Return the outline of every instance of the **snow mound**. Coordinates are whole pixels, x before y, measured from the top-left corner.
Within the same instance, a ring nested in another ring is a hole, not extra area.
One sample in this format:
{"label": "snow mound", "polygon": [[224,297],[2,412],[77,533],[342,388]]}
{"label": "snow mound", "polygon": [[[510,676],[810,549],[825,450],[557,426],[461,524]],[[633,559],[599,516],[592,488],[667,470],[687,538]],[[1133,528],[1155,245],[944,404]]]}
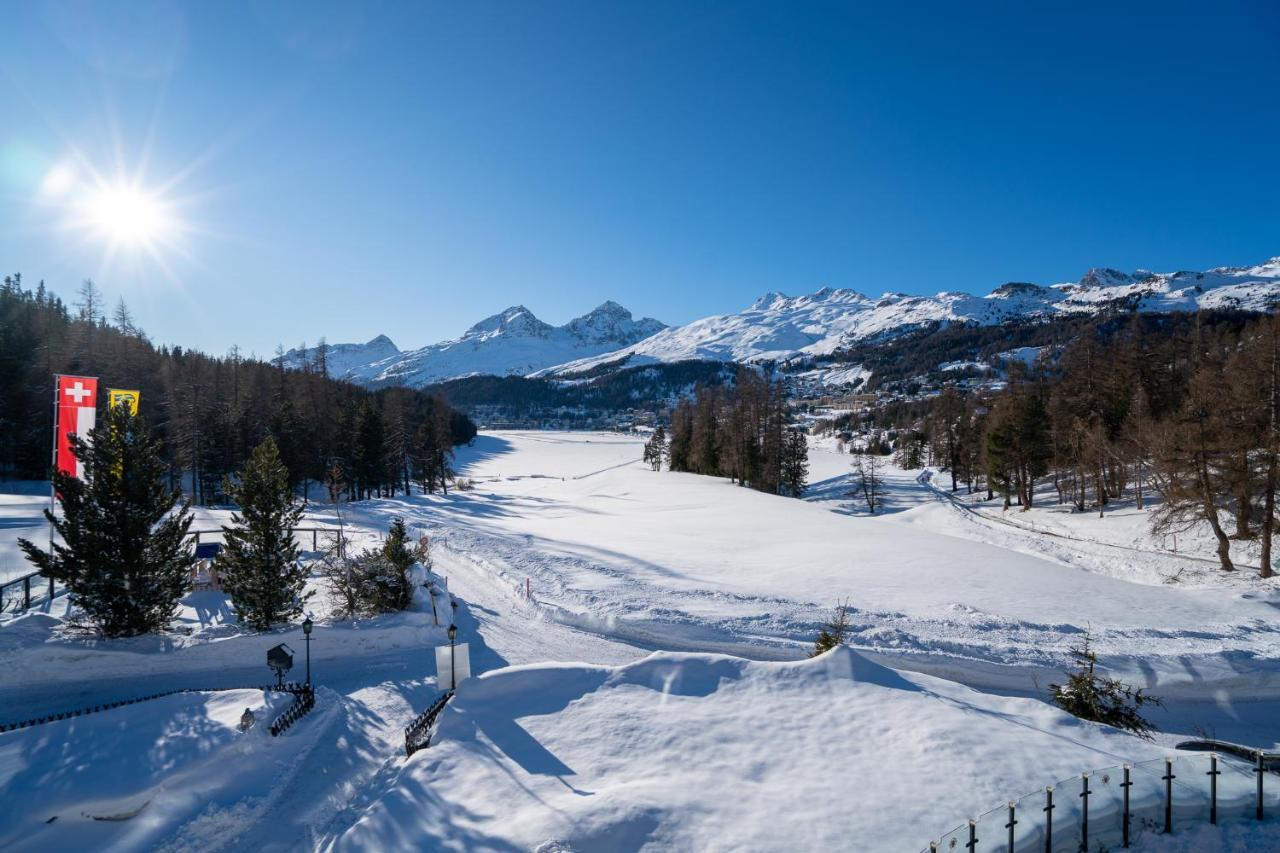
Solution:
{"label": "snow mound", "polygon": [[1131,736],[1079,721],[1039,701],[986,695],[938,678],[892,670],[843,647],[815,659],[785,663],[754,662],[722,655],[659,653],[620,668],[564,663],[508,667],[464,683],[442,715],[432,747],[409,759],[394,784],[330,849],[345,851],[401,849],[726,850],[845,849],[855,837],[861,850],[920,849],[954,820],[1082,769],[1156,756],[1158,748]]}

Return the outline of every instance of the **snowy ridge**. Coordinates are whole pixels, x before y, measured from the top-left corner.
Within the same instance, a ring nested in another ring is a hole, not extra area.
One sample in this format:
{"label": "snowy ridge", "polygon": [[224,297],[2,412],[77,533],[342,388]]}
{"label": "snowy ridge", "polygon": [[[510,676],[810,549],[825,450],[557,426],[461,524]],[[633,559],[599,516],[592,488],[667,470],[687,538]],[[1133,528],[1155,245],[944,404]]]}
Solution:
{"label": "snowy ridge", "polygon": [[[365,343],[345,343],[326,345],[325,358],[328,375],[334,378],[360,381],[367,378],[368,366],[397,357],[401,352],[387,335],[379,335]],[[284,354],[284,365],[291,369],[303,369],[317,357],[317,347],[309,347],[304,349],[294,348]]]}
{"label": "snowy ridge", "polygon": [[527,308],[521,305],[513,306],[478,322],[458,338],[406,352],[395,352],[366,360],[363,364],[348,367],[344,377],[360,382],[374,384],[398,384],[416,387],[469,375],[524,375],[570,360],[593,356],[633,344],[665,328],[664,324],[652,318],[634,319],[630,311],[613,301],[607,301],[592,311],[561,326],[553,326],[540,320]]}
{"label": "snowy ridge", "polygon": [[682,326],[668,328],[633,346],[557,366],[543,375],[570,374],[624,359],[629,365],[697,359],[726,361],[783,360],[799,356],[827,354],[854,343],[887,339],[935,324],[997,325],[1018,320],[1077,314],[1091,314],[1119,306],[1145,312],[1171,312],[1210,309],[1271,310],[1280,300],[1280,261],[1278,257],[1253,267],[1224,267],[1202,272],[1153,273],[1141,270],[1130,274],[1111,269],[1092,269],[1077,282],[1044,286],[1027,283],[1006,283],[985,296],[943,291],[934,296],[915,296],[889,292],[875,300],[852,290],[824,288],[810,295],[792,297],[768,292],[743,311],[704,318]]}

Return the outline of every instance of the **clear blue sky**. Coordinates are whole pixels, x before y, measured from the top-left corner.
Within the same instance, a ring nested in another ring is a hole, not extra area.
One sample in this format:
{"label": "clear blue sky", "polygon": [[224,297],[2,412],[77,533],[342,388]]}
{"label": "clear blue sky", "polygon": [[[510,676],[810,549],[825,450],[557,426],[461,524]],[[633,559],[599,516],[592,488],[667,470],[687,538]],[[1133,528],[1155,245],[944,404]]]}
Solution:
{"label": "clear blue sky", "polygon": [[[70,296],[82,278],[93,276],[112,301],[122,294],[153,338],[222,352],[234,343],[265,356],[279,343],[362,340],[384,331],[404,348],[455,336],[476,320],[517,302],[558,324],[609,298],[672,324],[740,308],[764,291],[807,292],[827,284],[880,292],[987,291],[1005,280],[1074,281],[1090,266],[1171,269],[1252,263],[1280,253],[1280,3],[928,4],[634,2],[296,3],[6,2],[0,36],[0,265]],[[107,255],[111,226],[69,226],[67,183],[95,173],[110,187],[121,169],[181,220],[147,251],[133,243]]]}

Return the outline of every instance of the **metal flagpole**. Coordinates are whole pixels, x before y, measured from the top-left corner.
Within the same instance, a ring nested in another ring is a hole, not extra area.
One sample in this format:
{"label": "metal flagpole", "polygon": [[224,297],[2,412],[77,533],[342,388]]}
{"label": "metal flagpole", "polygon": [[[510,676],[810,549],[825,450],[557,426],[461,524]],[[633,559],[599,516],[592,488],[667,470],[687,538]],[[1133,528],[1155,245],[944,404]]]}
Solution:
{"label": "metal flagpole", "polygon": [[56,511],[56,487],[54,483],[53,473],[57,471],[58,425],[58,388],[61,375],[55,373],[53,385],[53,400],[52,457],[50,501],[49,550],[51,556],[53,552],[53,544],[55,529],[52,517]]}

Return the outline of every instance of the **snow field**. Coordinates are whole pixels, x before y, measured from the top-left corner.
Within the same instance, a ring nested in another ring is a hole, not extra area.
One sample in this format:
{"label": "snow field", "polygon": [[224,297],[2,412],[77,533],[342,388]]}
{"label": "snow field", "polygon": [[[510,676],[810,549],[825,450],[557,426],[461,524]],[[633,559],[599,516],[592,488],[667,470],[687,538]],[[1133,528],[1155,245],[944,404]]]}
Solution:
{"label": "snow field", "polygon": [[1058,676],[1085,630],[1091,630],[1107,667],[1164,695],[1202,695],[1209,684],[1237,699],[1275,696],[1280,649],[1279,594],[1274,586],[1256,585],[1248,590],[1135,582],[1126,578],[1127,565],[1141,578],[1152,555],[1054,539],[1048,549],[1033,547],[1036,534],[973,520],[912,473],[886,469],[886,511],[872,518],[848,494],[850,457],[818,445],[811,454],[811,500],[800,501],[761,494],[719,479],[649,470],[638,461],[641,440],[623,436],[552,433],[484,433],[459,461],[462,472],[478,481],[475,491],[433,502],[415,521],[436,533],[441,561],[467,562],[503,579],[513,591],[530,577],[537,604],[548,618],[651,648],[726,651],[759,658],[793,658],[803,653],[837,599],[852,603],[853,645],[901,665],[989,688],[1029,691]]}

